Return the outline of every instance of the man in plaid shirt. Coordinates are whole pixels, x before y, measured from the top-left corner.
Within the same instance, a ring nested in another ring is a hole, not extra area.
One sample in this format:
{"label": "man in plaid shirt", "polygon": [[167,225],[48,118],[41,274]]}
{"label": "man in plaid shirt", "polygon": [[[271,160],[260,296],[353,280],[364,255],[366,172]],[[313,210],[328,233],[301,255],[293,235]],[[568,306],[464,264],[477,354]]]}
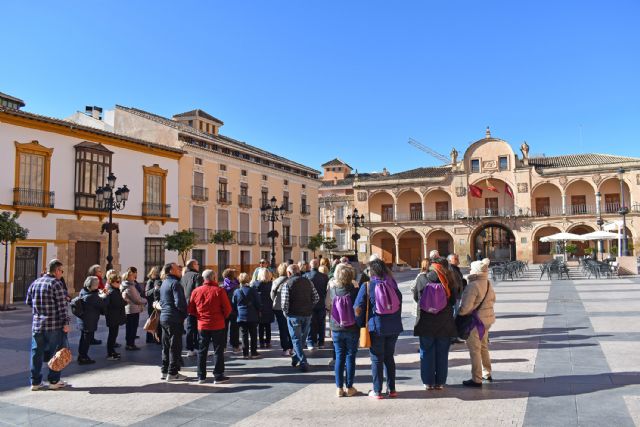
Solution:
{"label": "man in plaid shirt", "polygon": [[[32,307],[32,339],[30,368],[31,372],[31,390],[36,391],[44,388],[41,371],[43,362],[48,362],[51,357],[62,347],[66,340],[66,335],[69,331],[69,323],[68,304],[64,285],[61,280],[63,273],[62,264],[59,260],[55,259],[49,262],[48,273],[37,279],[31,284],[27,292],[26,303]],[[66,383],[60,380],[61,372],[49,369],[48,377],[49,389],[59,389],[65,387]]]}

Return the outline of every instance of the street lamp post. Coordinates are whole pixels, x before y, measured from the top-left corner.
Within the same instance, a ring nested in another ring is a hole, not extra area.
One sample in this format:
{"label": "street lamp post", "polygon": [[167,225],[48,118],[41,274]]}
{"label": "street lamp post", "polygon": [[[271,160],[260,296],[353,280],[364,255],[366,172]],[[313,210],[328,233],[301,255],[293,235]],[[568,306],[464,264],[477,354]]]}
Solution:
{"label": "street lamp post", "polygon": [[626,232],[626,214],[629,212],[627,208],[625,203],[624,192],[624,175],[625,171],[622,167],[618,169],[618,177],[620,181],[620,195],[621,203],[619,213],[622,217],[623,224],[622,229],[623,236],[622,237],[622,247],[620,252],[621,256],[629,256],[628,244],[628,240]]}
{"label": "street lamp post", "polygon": [[124,209],[130,191],[125,184],[119,188],[115,189],[116,176],[111,172],[107,178],[107,182],[103,187],[98,187],[95,193],[98,207],[98,209],[109,213],[108,223],[103,224],[102,228],[102,232],[107,231],[108,235],[108,252],[106,269],[109,270],[113,268],[112,243],[112,232],[117,229],[117,225],[113,226],[112,215],[113,211],[118,211]]}
{"label": "street lamp post", "polygon": [[352,213],[353,214],[346,217],[347,221],[347,224],[354,228],[354,232],[351,237],[354,242],[354,251],[357,258],[358,252],[357,247],[357,243],[360,237],[361,237],[358,233],[358,227],[363,227],[365,218],[364,215],[358,215],[359,213],[357,208],[355,208]]}
{"label": "street lamp post", "polygon": [[271,231],[267,235],[271,240],[271,263],[270,261],[271,268],[275,270],[276,266],[276,261],[275,240],[278,235],[277,231],[275,229],[275,223],[282,220],[284,216],[284,212],[286,211],[286,205],[278,206],[276,197],[272,197],[269,201],[268,205],[266,204],[260,208],[262,212],[262,220],[271,223]]}

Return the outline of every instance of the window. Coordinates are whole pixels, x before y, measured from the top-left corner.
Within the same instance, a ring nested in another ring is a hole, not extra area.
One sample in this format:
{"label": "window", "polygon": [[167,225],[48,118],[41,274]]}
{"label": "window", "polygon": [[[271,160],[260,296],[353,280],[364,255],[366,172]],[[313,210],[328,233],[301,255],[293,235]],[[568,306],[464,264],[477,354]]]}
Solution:
{"label": "window", "polygon": [[152,167],[143,166],[144,176],[143,212],[143,216],[169,216],[168,205],[166,205],[166,182],[167,170],[160,168],[158,164],[154,164]]}
{"label": "window", "polygon": [[199,130],[202,131],[203,131],[203,122],[200,121],[199,124]]}
{"label": "window", "polygon": [[394,219],[394,213],[393,206],[392,204],[388,204],[386,205],[381,205],[381,211],[382,221],[393,221]]}
{"label": "window", "polygon": [[243,176],[247,176],[247,170],[241,170],[241,175]]}
{"label": "window", "polygon": [[228,186],[226,179],[221,178],[219,179],[218,190],[218,202],[221,203],[230,203],[230,194],[231,193],[227,192]]}
{"label": "window", "polygon": [[262,175],[262,179],[263,181],[267,181],[268,179],[267,175]]}
{"label": "window", "polygon": [[268,190],[267,188],[263,187],[261,189],[261,204],[260,202],[261,207],[263,207],[267,205],[269,205]]}
{"label": "window", "polygon": [[421,220],[423,219],[422,214],[422,203],[410,203],[409,207],[410,209],[410,220]]}
{"label": "window", "polygon": [[191,127],[193,127],[193,120],[188,120],[188,125]]}
{"label": "window", "polygon": [[15,142],[16,152],[16,179],[14,191],[14,205],[40,207],[53,207],[53,192],[49,193],[50,181],[50,164],[53,148],[46,148],[40,145],[37,141],[32,141],[34,142],[22,144]]}
{"label": "window", "polygon": [[535,201],[536,212],[536,216],[549,216],[550,214],[550,198],[548,197],[544,197],[542,198],[536,198]]}
{"label": "window", "polygon": [[472,173],[476,173],[480,172],[480,160],[478,159],[472,159],[471,162],[471,171]]}
{"label": "window", "polygon": [[306,185],[304,184],[302,184],[302,189],[305,189],[306,187]]}
{"label": "window", "polygon": [[103,186],[106,182],[107,177],[111,171],[112,157],[112,152],[100,144],[91,143],[86,141],[75,146],[76,151],[75,190],[75,209],[97,209],[95,191],[99,186]]}
{"label": "window", "polygon": [[344,206],[337,206],[335,209],[335,213],[336,223],[340,224],[344,223],[345,216],[344,215]]}
{"label": "window", "polygon": [[227,169],[226,170],[226,165],[222,164],[219,165],[219,170],[222,171],[226,171]]}
{"label": "window", "polygon": [[285,179],[284,182],[284,186],[287,186],[289,182],[287,182],[289,181]]}
{"label": "window", "polygon": [[435,203],[436,215],[436,219],[439,220],[448,220],[449,218],[449,205],[448,201],[441,201]]}
{"label": "window", "polygon": [[571,210],[572,214],[583,214],[587,213],[586,200],[586,196],[582,195],[573,195],[575,196],[571,196]]}
{"label": "window", "polygon": [[500,171],[503,171],[508,170],[508,157],[506,156],[501,156],[499,157],[498,166]]}
{"label": "window", "polygon": [[620,201],[620,195],[619,193],[615,193],[613,194],[605,194],[605,213],[617,213],[620,209],[621,206]]}
{"label": "window", "polygon": [[149,272],[153,267],[157,267],[161,268],[165,263],[165,249],[164,245],[165,243],[163,238],[145,238],[145,274]]}
{"label": "window", "polygon": [[195,164],[198,165],[202,165],[202,159],[200,158],[195,158]]}
{"label": "window", "polygon": [[205,250],[203,249],[193,249],[192,251],[192,255],[191,257],[196,260],[197,260],[200,267],[200,271],[203,271],[206,264]]}
{"label": "window", "polygon": [[240,192],[241,196],[248,196],[248,185],[246,184],[241,184],[240,188]]}
{"label": "window", "polygon": [[491,197],[492,198],[486,198],[485,201],[485,215],[490,216],[497,216],[499,207],[498,203],[498,199],[496,196],[495,198]]}

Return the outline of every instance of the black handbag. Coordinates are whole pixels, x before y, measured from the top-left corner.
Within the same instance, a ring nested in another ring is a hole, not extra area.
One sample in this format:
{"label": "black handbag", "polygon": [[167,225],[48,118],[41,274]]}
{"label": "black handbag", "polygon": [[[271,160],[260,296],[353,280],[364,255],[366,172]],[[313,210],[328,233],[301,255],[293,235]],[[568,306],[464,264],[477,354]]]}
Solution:
{"label": "black handbag", "polygon": [[473,312],[479,308],[484,302],[487,296],[491,284],[488,280],[487,289],[484,296],[482,300],[474,310],[470,314],[466,315],[457,315],[455,319],[455,323],[458,336],[460,339],[465,340],[469,338],[471,324],[473,320]]}

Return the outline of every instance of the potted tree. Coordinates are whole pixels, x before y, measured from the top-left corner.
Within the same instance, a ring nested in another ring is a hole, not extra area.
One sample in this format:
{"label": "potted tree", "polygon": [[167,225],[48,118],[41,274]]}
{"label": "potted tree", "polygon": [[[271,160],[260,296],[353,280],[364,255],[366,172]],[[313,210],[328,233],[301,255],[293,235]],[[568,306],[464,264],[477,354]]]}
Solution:
{"label": "potted tree", "polygon": [[575,254],[577,251],[578,250],[577,245],[570,243],[569,243],[565,245],[565,251],[570,255],[572,259],[575,257]]}
{"label": "potted tree", "polygon": [[583,251],[585,258],[591,258],[593,254],[593,249],[590,247],[585,247]]}
{"label": "potted tree", "polygon": [[176,231],[169,235],[165,235],[165,246],[167,250],[177,252],[181,258],[184,266],[186,265],[188,252],[196,246],[196,241],[197,237],[195,233],[189,230],[184,230],[180,231]]}

